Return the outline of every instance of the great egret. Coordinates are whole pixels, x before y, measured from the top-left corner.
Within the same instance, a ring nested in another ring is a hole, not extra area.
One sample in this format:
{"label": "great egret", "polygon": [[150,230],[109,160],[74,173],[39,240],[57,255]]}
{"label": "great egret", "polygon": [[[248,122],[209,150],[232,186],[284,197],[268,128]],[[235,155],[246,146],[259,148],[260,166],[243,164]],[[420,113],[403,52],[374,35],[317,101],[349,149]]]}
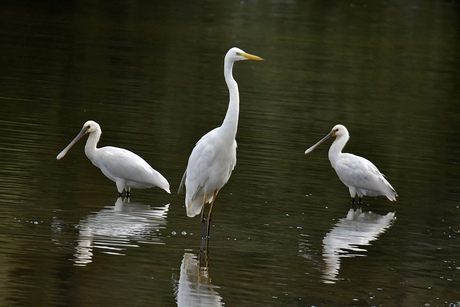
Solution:
{"label": "great egret", "polygon": [[317,146],[332,136],[336,138],[331,146],[329,150],[328,156],[332,166],[341,180],[349,189],[352,200],[352,206],[355,206],[355,196],[358,195],[358,206],[361,206],[363,195],[373,196],[384,195],[391,201],[396,201],[397,193],[374,164],[365,158],[348,153],[341,153],[349,138],[349,133],[345,126],[339,124],[334,126],[330,132],[325,137],[305,151],[305,155],[314,150]]}
{"label": "great egret", "polygon": [[142,158],[136,154],[128,150],[116,147],[108,146],[100,148],[96,147],[102,132],[99,124],[91,120],[86,122],[80,132],[63,151],[56,156],[58,160],[64,157],[73,145],[81,138],[85,135],[89,134],[85,147],[85,153],[94,165],[101,169],[104,175],[116,183],[119,195],[122,196],[123,190],[126,190],[126,195],[129,196],[131,188],[148,188],[157,186],[170,193],[168,181],[160,173],[154,169]]}
{"label": "great egret", "polygon": [[[264,60],[257,56],[249,54],[238,48],[234,47],[226,53],[224,61],[224,76],[229,92],[229,100],[228,109],[224,119],[222,125],[212,130],[203,136],[196,144],[189,158],[187,167],[182,179],[179,189],[179,193],[183,188],[185,184],[186,191],[185,202],[187,217],[193,217],[201,212],[202,228],[202,238],[208,238],[210,234],[210,225],[214,203],[220,189],[226,184],[230,177],[236,163],[236,152],[237,144],[235,139],[238,125],[239,107],[239,97],[238,86],[232,75],[232,71],[234,62],[242,60]],[[206,220],[204,217],[204,209],[206,203],[210,203],[209,211],[207,221],[207,231],[205,235],[204,224]]]}

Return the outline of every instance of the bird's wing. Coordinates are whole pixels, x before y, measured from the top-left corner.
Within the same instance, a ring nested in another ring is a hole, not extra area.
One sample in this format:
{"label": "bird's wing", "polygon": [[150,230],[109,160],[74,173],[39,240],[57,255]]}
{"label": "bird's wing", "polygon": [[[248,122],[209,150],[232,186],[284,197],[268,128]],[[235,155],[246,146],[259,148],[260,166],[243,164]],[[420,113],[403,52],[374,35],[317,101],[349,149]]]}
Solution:
{"label": "bird's wing", "polygon": [[179,194],[184,193],[185,189],[185,183],[187,171],[184,171],[184,173],[181,180],[178,190],[177,194]]}
{"label": "bird's wing", "polygon": [[[236,153],[233,157],[233,160],[231,161],[231,165],[228,171],[228,177],[230,177],[232,172],[234,169],[236,165],[237,161]],[[236,139],[234,142],[235,153],[236,152],[237,144]]]}
{"label": "bird's wing", "polygon": [[193,194],[196,194],[191,191],[198,191],[206,186],[210,191],[205,192],[210,193],[216,189],[220,189],[227,181],[236,163],[236,141],[233,141],[230,145],[223,140],[219,133],[219,128],[216,128],[205,135],[198,141],[189,158],[186,173],[186,188]]}
{"label": "bird's wing", "polygon": [[100,148],[101,152],[99,159],[99,166],[104,173],[108,173],[115,178],[121,178],[128,181],[148,182],[152,182],[152,176],[165,178],[150,166],[145,160],[136,154],[128,150],[121,148],[107,146]]}
{"label": "bird's wing", "polygon": [[337,174],[341,180],[345,185],[368,190],[371,191],[381,191],[383,185],[389,184],[382,174],[372,162],[362,157],[351,154],[344,154],[343,158],[342,158],[336,162],[335,167]]}
{"label": "bird's wing", "polygon": [[212,163],[215,158],[215,152],[212,145],[208,142],[205,141],[209,133],[204,136],[198,141],[191,154],[188,163],[187,168],[184,174],[183,180],[186,184],[187,194],[193,199],[198,195],[209,179],[208,171]]}
{"label": "bird's wing", "polygon": [[[194,152],[200,151],[200,143],[204,143],[207,141],[205,141],[208,136],[211,132],[208,132],[208,133],[201,137],[195,145],[189,158],[188,163],[186,170],[185,170],[180,183],[177,194],[184,193],[185,190],[186,192],[186,185],[188,185],[188,189],[187,190],[191,191],[195,188],[196,190],[196,187],[192,187],[192,182],[195,182],[191,178],[187,178],[187,170],[192,169],[191,173],[192,172],[194,172],[194,162],[196,159],[196,157],[191,158],[193,157],[191,156],[198,156],[200,155]],[[188,184],[186,184],[186,181],[188,181]]]}

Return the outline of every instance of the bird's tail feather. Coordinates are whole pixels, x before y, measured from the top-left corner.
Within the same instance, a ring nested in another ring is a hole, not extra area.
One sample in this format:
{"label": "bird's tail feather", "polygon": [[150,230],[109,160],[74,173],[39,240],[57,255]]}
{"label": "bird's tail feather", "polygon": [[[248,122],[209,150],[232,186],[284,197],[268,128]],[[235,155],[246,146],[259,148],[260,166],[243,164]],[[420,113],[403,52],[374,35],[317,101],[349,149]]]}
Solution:
{"label": "bird's tail feather", "polygon": [[398,196],[395,190],[388,181],[386,181],[387,185],[387,190],[386,190],[384,195],[391,201],[396,201],[396,197]]}
{"label": "bird's tail feather", "polygon": [[203,206],[202,199],[200,199],[194,198],[196,199],[186,201],[186,208],[187,216],[189,217],[193,217],[201,213],[202,207]]}
{"label": "bird's tail feather", "polygon": [[211,203],[213,199],[214,195],[212,193],[210,196],[206,195],[202,196],[194,197],[191,199],[187,199],[187,197],[185,201],[187,216],[189,217],[193,217],[199,214],[200,214],[203,209],[203,206],[207,203]]}

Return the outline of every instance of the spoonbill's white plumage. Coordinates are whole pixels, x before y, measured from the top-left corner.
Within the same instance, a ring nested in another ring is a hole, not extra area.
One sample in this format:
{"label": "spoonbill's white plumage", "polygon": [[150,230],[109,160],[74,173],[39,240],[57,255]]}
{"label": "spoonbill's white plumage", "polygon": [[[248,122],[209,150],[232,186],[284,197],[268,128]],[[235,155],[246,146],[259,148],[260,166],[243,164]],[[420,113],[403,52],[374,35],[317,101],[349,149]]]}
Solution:
{"label": "spoonbill's white plumage", "polygon": [[101,129],[98,123],[90,120],[86,122],[80,132],[62,152],[58,154],[57,159],[63,158],[73,145],[81,138],[85,135],[89,134],[85,147],[85,153],[94,165],[101,169],[104,175],[116,183],[119,195],[121,195],[124,189],[128,197],[132,188],[149,188],[157,186],[170,193],[170,186],[166,178],[148,164],[143,158],[132,152],[121,148],[109,146],[98,148],[96,147],[102,133]]}
{"label": "spoonbill's white plumage", "polygon": [[329,150],[328,156],[332,166],[341,180],[349,189],[350,194],[352,198],[352,205],[354,206],[355,200],[355,196],[358,195],[358,203],[361,205],[363,195],[372,196],[384,195],[391,201],[396,201],[397,193],[374,164],[365,158],[348,153],[341,153],[349,138],[349,133],[345,126],[339,124],[334,126],[330,132],[325,137],[305,151],[305,154],[312,152],[317,146],[326,140],[331,137],[336,137]]}
{"label": "spoonbill's white plumage", "polygon": [[[189,158],[187,167],[181,182],[179,189],[179,193],[185,184],[186,193],[185,200],[186,212],[189,217],[193,217],[201,212],[203,237],[209,237],[211,216],[216,197],[220,189],[226,184],[230,177],[236,163],[236,152],[237,144],[235,139],[238,125],[239,107],[239,97],[238,86],[232,75],[232,71],[234,62],[242,60],[263,60],[260,57],[249,54],[238,48],[234,47],[226,53],[224,61],[224,76],[229,92],[229,103],[227,112],[221,126],[214,129],[203,136],[196,144]],[[207,234],[204,233],[204,222],[205,224],[204,211],[205,203],[210,203],[210,207],[207,222]]]}

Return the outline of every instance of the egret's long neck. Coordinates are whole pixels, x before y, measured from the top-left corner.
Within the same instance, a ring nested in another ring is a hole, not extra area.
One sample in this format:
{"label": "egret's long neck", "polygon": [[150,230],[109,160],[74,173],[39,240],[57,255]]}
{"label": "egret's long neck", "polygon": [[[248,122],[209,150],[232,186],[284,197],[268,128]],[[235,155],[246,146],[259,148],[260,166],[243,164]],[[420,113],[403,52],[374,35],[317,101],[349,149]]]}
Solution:
{"label": "egret's long neck", "polygon": [[232,73],[233,65],[234,61],[225,60],[224,68],[224,72],[225,80],[227,84],[229,92],[229,103],[226,115],[223,122],[221,126],[229,137],[235,139],[238,125],[239,109],[239,95],[237,82],[234,79]]}
{"label": "egret's long neck", "polygon": [[349,136],[350,135],[346,134],[336,138],[330,148],[328,154],[329,159],[331,163],[332,167],[334,167],[336,162],[340,159],[340,155],[342,154],[342,151],[349,139]]}
{"label": "egret's long neck", "polygon": [[101,131],[96,131],[89,134],[85,147],[85,153],[89,160],[90,159],[93,163],[94,164],[95,163],[94,159],[97,151],[98,150],[97,145],[99,141],[101,135]]}

